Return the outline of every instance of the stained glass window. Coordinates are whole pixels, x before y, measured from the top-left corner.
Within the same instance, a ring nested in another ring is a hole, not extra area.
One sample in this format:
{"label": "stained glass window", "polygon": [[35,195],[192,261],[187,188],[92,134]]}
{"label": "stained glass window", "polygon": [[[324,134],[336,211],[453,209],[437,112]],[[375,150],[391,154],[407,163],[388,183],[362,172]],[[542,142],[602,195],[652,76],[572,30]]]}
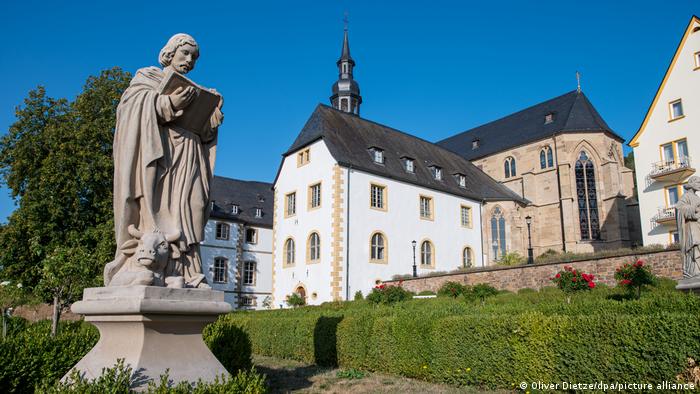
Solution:
{"label": "stained glass window", "polygon": [[505,219],[502,211],[500,207],[496,207],[492,212],[491,221],[492,248],[494,260],[500,260],[506,253],[506,228]]}
{"label": "stained glass window", "polygon": [[507,157],[504,162],[504,172],[505,178],[515,177],[516,173],[516,163],[514,158],[512,157]]}
{"label": "stained glass window", "polygon": [[581,151],[575,166],[575,170],[577,197],[580,223],[581,237],[582,240],[593,240],[600,239],[599,218],[597,203],[597,197],[594,168],[593,162],[589,158],[585,151]]}

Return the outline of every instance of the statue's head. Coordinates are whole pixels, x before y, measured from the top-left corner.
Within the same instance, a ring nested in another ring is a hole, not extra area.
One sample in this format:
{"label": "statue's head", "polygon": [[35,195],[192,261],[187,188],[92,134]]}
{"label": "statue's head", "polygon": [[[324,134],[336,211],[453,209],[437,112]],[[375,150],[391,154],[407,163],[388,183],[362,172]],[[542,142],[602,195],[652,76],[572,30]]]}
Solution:
{"label": "statue's head", "polygon": [[178,33],[171,37],[166,44],[160,51],[159,60],[160,64],[164,67],[170,67],[181,74],[185,74],[194,69],[196,61],[199,56],[199,49],[198,45],[192,36],[182,33]]}
{"label": "statue's head", "polygon": [[688,179],[687,183],[684,186],[685,189],[688,189],[696,191],[700,191],[700,177],[696,176],[692,176]]}

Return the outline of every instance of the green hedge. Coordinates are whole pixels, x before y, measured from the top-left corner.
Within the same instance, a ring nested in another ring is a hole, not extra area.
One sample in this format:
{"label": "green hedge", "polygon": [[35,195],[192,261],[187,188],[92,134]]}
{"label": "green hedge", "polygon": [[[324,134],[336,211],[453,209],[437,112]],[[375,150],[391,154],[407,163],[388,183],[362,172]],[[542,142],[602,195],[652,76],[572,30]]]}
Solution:
{"label": "green hedge", "polygon": [[671,290],[668,285],[643,295],[642,300],[628,300],[612,289],[601,288],[573,298],[569,305],[559,290],[551,289],[521,294],[500,294],[481,303],[448,298],[415,300],[391,306],[374,306],[364,302],[351,302],[337,305],[273,311],[234,313],[225,318],[244,329],[250,339],[254,353],[312,363],[384,372],[433,381],[508,389],[522,381],[567,382],[613,381],[642,382],[675,381],[675,377],[685,369],[687,358],[700,359],[700,301],[698,297]]}

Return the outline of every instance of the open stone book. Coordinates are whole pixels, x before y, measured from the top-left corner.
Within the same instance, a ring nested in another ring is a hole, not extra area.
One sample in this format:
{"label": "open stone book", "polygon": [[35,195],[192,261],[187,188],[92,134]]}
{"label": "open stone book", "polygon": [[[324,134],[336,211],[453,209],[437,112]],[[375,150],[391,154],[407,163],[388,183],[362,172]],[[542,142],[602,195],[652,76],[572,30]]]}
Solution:
{"label": "open stone book", "polygon": [[185,88],[192,87],[195,89],[195,97],[189,105],[184,109],[184,113],[170,123],[170,124],[184,129],[202,136],[208,125],[210,118],[217,106],[220,100],[220,96],[195,83],[180,73],[168,69],[165,76],[158,89],[160,94],[171,94],[179,87]]}

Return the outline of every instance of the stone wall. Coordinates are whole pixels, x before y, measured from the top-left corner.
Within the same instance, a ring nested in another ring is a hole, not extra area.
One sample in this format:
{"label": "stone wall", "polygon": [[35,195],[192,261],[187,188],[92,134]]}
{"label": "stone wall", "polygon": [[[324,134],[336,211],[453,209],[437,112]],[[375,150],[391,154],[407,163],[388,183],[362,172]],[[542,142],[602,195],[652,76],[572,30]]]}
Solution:
{"label": "stone wall", "polygon": [[[614,278],[615,270],[622,265],[641,259],[649,266],[655,275],[678,280],[682,278],[682,256],[678,250],[672,250],[643,254],[634,254],[616,257],[610,257],[572,262],[539,264],[526,266],[478,268],[468,272],[412,279],[404,279],[402,285],[405,289],[416,293],[427,290],[437,292],[444,282],[453,281],[471,285],[486,283],[500,290],[516,291],[523,288],[537,289],[547,286],[551,286],[550,278],[566,266],[571,266],[580,271],[595,275],[595,282],[605,284],[609,286],[615,286],[616,282]],[[387,281],[386,284],[393,284],[399,281]]]}

